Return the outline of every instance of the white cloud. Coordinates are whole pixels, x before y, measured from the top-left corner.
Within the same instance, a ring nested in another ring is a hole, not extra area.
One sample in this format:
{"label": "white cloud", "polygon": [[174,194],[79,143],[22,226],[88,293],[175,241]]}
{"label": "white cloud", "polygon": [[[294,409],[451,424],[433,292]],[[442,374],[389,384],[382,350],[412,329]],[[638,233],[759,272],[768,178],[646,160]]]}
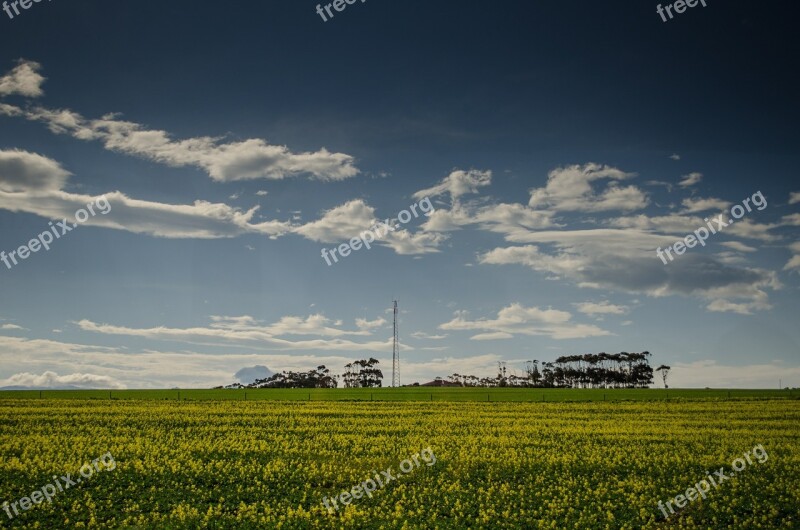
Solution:
{"label": "white cloud", "polygon": [[795,204],[800,203],[800,192],[792,192],[790,195],[789,204],[791,205]]}
{"label": "white cloud", "polygon": [[[248,233],[260,234],[276,237],[289,232],[292,227],[290,223],[276,220],[257,223],[252,222],[258,206],[245,211],[220,203],[197,201],[190,205],[169,204],[133,199],[120,192],[116,191],[104,194],[111,208],[105,215],[100,212],[86,221],[85,225],[125,230],[130,232],[168,238],[217,238],[232,237]],[[0,151],[0,209],[33,214],[49,219],[72,219],[76,211],[97,200],[97,197],[66,192],[62,190],[70,173],[65,170],[55,161],[37,154],[24,151]]]}
{"label": "white cloud", "polygon": [[526,234],[534,230],[538,230],[560,226],[553,222],[552,218],[553,212],[547,211],[535,210],[520,204],[512,204],[503,203],[483,207],[477,210],[471,218],[472,222],[479,223],[483,229],[493,232],[504,234],[507,240],[514,241],[519,234]]}
{"label": "white cloud", "polygon": [[699,227],[707,225],[701,217],[675,214],[651,217],[644,214],[638,215],[606,219],[605,224],[614,228],[634,229],[647,232],[656,232],[674,234],[685,234],[690,233]]}
{"label": "white cloud", "polygon": [[439,248],[443,242],[447,240],[447,236],[442,234],[421,232],[413,233],[404,229],[388,233],[383,243],[394,250],[397,254],[404,255],[419,255],[440,252]]}
{"label": "white cloud", "polygon": [[699,387],[728,388],[776,388],[779,378],[783,380],[785,386],[798,386],[800,382],[800,367],[786,366],[779,362],[757,364],[738,366],[724,365],[715,360],[701,360],[690,363],[673,363],[669,379],[670,388],[695,388]]}
{"label": "white cloud", "polygon": [[800,213],[791,214],[783,216],[781,220],[784,225],[793,226],[800,226]]}
{"label": "white cloud", "polygon": [[0,381],[0,387],[12,386],[19,387],[54,388],[62,388],[66,387],[71,388],[94,389],[123,389],[127,387],[124,384],[108,376],[86,373],[77,373],[65,375],[60,375],[51,371],[46,371],[40,375],[25,372],[12,375],[6,379]]}
{"label": "white cloud", "polygon": [[591,230],[557,231],[529,233],[524,239],[528,242],[539,244],[494,249],[481,255],[480,263],[501,265],[520,264],[539,272],[559,277],[576,283],[581,287],[616,290],[632,293],[642,293],[656,297],[671,295],[680,295],[696,297],[715,303],[708,310],[748,311],[769,309],[767,289],[777,290],[781,287],[774,272],[762,269],[730,266],[707,254],[686,254],[666,265],[657,257],[655,249],[673,244],[673,237],[632,230],[597,229]]}
{"label": "white cloud", "polygon": [[465,312],[457,312],[454,319],[439,326],[439,330],[456,331],[474,330],[488,332],[473,336],[471,340],[485,340],[503,338],[512,338],[507,335],[548,336],[554,339],[567,339],[582,338],[611,335],[610,333],[593,325],[577,324],[571,321],[572,315],[568,312],[551,309],[544,310],[536,307],[525,307],[518,303],[514,303],[500,310],[495,319],[469,320]]}
{"label": "white cloud", "polygon": [[703,176],[702,173],[694,172],[687,175],[683,176],[681,180],[678,185],[682,187],[689,187],[693,186],[697,184],[702,180]]}
{"label": "white cloud", "polygon": [[603,301],[599,303],[587,302],[574,304],[577,308],[579,312],[592,316],[609,314],[616,315],[628,314],[629,310],[627,306],[611,304],[607,301]]}
{"label": "white cloud", "polygon": [[681,156],[677,154],[672,154],[669,158],[673,160],[677,161],[681,159]]}
{"label": "white cloud", "polygon": [[[276,237],[287,233],[291,227],[290,223],[279,221],[270,221],[258,223],[251,223],[258,206],[245,211],[224,204],[196,201],[190,205],[174,205],[133,199],[117,191],[104,194],[111,207],[110,213],[91,216],[84,225],[116,229],[166,238],[197,238],[204,239],[232,237],[248,233],[262,234]],[[32,213],[48,219],[72,219],[75,211],[95,201],[98,197],[68,193],[63,191],[10,193],[0,191],[0,208],[14,212]]]}
{"label": "white cloud", "polygon": [[[173,167],[196,167],[205,171],[214,180],[221,182],[260,179],[280,179],[305,174],[320,180],[343,180],[357,175],[359,171],[354,164],[354,158],[348,154],[328,152],[324,147],[316,151],[294,153],[286,146],[269,144],[260,138],[224,143],[221,139],[206,136],[175,140],[166,131],[148,128],[138,123],[119,119],[116,114],[107,114],[99,119],[88,119],[71,110],[53,110],[41,107],[22,108],[7,104],[1,104],[0,114],[44,123],[54,134],[68,134],[83,141],[100,141],[107,150],[138,156]],[[37,72],[39,64],[30,62],[23,62],[0,80],[0,95],[20,94],[38,97],[42,92],[40,86],[43,79]]]}
{"label": "white cloud", "polygon": [[758,251],[756,248],[749,246],[737,241],[730,241],[728,242],[722,242],[721,245],[734,250],[738,252],[745,252],[750,253]]}
{"label": "white cloud", "polygon": [[393,232],[375,217],[375,210],[361,199],[355,199],[327,211],[317,220],[292,228],[293,232],[315,242],[328,243],[338,243],[347,242],[367,231],[371,231],[374,238],[374,244],[388,247],[402,255],[416,255],[439,252],[438,248],[446,238],[444,234],[420,232],[412,233],[398,223],[388,222]]}
{"label": "white cloud", "polygon": [[[29,340],[0,335],[0,378],[23,372],[36,374],[51,371],[59,373],[90,373],[108,377],[121,382],[129,388],[207,388],[233,382],[235,366],[267,365],[276,370],[306,370],[325,363],[336,372],[353,358],[347,352],[337,355],[314,355],[298,352],[275,354],[252,353],[238,354],[209,354],[190,351],[118,351],[108,348],[43,340]],[[387,349],[374,351],[391,351],[390,343]],[[404,364],[404,372],[409,369]]]}
{"label": "white cloud", "polygon": [[709,198],[705,199],[697,198],[685,198],[682,202],[684,208],[683,213],[698,213],[713,210],[717,211],[721,210],[725,210],[731,206],[731,203],[717,198]]}
{"label": "white cloud", "polygon": [[[259,206],[255,206],[246,211],[225,204],[197,200],[192,205],[169,204],[133,199],[118,191],[104,193],[111,207],[109,214],[90,217],[84,224],[167,238],[189,238],[208,239],[234,237],[245,234],[259,234],[276,238],[293,232],[315,242],[336,243],[346,241],[375,226],[378,221],[373,208],[360,199],[353,200],[325,212],[320,219],[304,224],[296,224],[292,221],[273,220],[253,222]],[[76,211],[95,201],[96,197],[62,191],[69,173],[53,160],[34,153],[13,150],[0,152],[0,209],[34,214],[49,219],[72,219]],[[376,235],[376,244],[391,248],[398,254],[416,255],[436,252],[447,236],[432,232],[411,233],[401,225],[393,232],[385,233],[386,229],[381,227],[382,239]],[[297,221],[297,212],[292,212]]]}
{"label": "white cloud", "polygon": [[4,324],[0,325],[0,330],[26,330],[26,328],[24,328],[18,325],[12,324]]}
{"label": "white cloud", "polygon": [[769,232],[781,226],[777,224],[756,223],[750,219],[737,220],[733,225],[730,225],[724,229],[724,234],[728,236],[735,236],[740,238],[757,240],[767,242],[774,242],[778,241],[782,238]]}
{"label": "white cloud", "polygon": [[[151,328],[134,328],[98,323],[85,319],[75,323],[83,330],[102,334],[140,337],[155,340],[177,341],[215,345],[234,343],[244,346],[251,346],[258,344],[262,349],[268,345],[275,350],[288,350],[379,351],[391,348],[391,340],[362,342],[356,342],[340,338],[347,336],[372,336],[371,330],[361,329],[357,331],[340,329],[341,321],[333,321],[322,315],[317,314],[306,317],[284,316],[276,323],[265,325],[248,315],[236,317],[216,316],[211,317],[212,323],[207,327],[179,328],[169,328],[162,326]],[[290,340],[282,337],[287,336],[324,337],[319,339]],[[215,342],[200,342],[210,340]]]}
{"label": "white cloud", "polygon": [[55,111],[43,108],[21,109],[4,104],[0,109],[0,113],[45,123],[53,133],[68,134],[77,139],[101,142],[107,150],[138,156],[173,167],[196,167],[204,170],[213,180],[221,182],[261,179],[277,180],[302,174],[308,174],[319,180],[343,180],[357,175],[359,171],[354,165],[354,157],[341,153],[332,153],[324,148],[314,152],[293,153],[287,146],[272,145],[261,139],[249,139],[236,142],[222,143],[219,138],[203,137],[174,140],[168,132],[161,130],[151,130],[138,123],[120,120],[113,115],[107,115],[100,119],[90,120],[73,111]]}
{"label": "white cloud", "polygon": [[374,320],[370,321],[366,319],[358,318],[356,320],[356,326],[361,330],[370,330],[382,327],[388,322],[383,317],[379,317]]}
{"label": "white cloud", "polygon": [[437,248],[444,240],[444,233],[460,230],[471,225],[476,225],[484,230],[502,234],[508,239],[512,239],[516,233],[558,226],[552,219],[555,212],[538,210],[517,203],[481,204],[477,202],[461,203],[460,198],[466,194],[479,192],[481,187],[488,186],[491,182],[491,171],[467,171],[455,170],[434,187],[419,191],[414,194],[414,198],[433,197],[449,193],[451,200],[450,210],[441,207],[432,212],[422,226],[422,231],[428,235],[439,234],[427,244],[431,248]]}
{"label": "white cloud", "polygon": [[796,254],[798,255],[795,255],[788,261],[784,267],[784,270],[800,270],[800,254]]}
{"label": "white cloud", "polygon": [[785,270],[796,270],[800,271],[800,241],[793,243],[789,245],[789,250],[793,252],[794,254],[790,260],[786,264],[783,268]]}
{"label": "white cloud", "polygon": [[20,95],[28,97],[38,97],[43,95],[42,84],[45,80],[38,72],[42,66],[38,63],[21,59],[16,67],[7,74],[0,78],[0,96],[16,95]]}
{"label": "white cloud", "polygon": [[262,190],[260,190],[256,192],[257,197],[258,196],[264,196],[268,195],[268,191]]}
{"label": "white cloud", "polygon": [[412,337],[417,339],[440,340],[447,338],[448,334],[430,334],[423,332],[419,332],[410,333]]}
{"label": "white cloud", "polygon": [[[592,163],[582,166],[576,165],[555,169],[549,172],[546,187],[531,190],[529,205],[534,208],[551,208],[557,211],[570,211],[597,212],[617,210],[622,211],[631,211],[643,208],[648,204],[648,199],[642,191],[634,186],[620,187],[619,182],[635,176],[635,173],[627,173],[613,167]],[[597,193],[592,184],[602,180],[611,180],[602,192]]]}
{"label": "white cloud", "polygon": [[491,185],[492,171],[462,170],[454,170],[438,184],[430,188],[418,191],[414,194],[414,198],[419,200],[428,197],[432,198],[448,193],[454,202],[458,202],[459,198],[467,194],[473,194],[478,192],[480,188]]}
{"label": "white cloud", "polygon": [[374,208],[365,203],[362,199],[355,199],[326,211],[318,220],[307,223],[294,229],[294,232],[312,241],[324,243],[336,243],[349,240],[364,231],[369,229],[376,221]]}
{"label": "white cloud", "polygon": [[510,333],[504,332],[491,332],[489,333],[483,333],[474,335],[470,337],[470,340],[479,341],[500,340],[511,339],[515,336]]}
{"label": "white cloud", "polygon": [[33,153],[16,149],[14,150],[0,150],[0,191],[12,193],[25,191],[40,192],[61,190],[66,183],[70,173],[62,168],[59,163],[49,158]]}

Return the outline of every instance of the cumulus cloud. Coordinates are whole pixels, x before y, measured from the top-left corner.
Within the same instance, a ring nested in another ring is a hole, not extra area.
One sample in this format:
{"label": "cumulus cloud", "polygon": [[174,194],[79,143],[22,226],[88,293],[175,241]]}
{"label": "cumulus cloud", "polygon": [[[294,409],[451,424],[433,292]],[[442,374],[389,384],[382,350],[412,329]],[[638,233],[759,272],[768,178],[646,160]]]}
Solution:
{"label": "cumulus cloud", "polygon": [[572,315],[568,312],[551,309],[541,309],[537,307],[526,307],[518,303],[514,303],[500,310],[495,318],[489,319],[470,320],[465,312],[457,312],[454,319],[439,326],[439,329],[450,331],[480,331],[485,332],[471,336],[471,340],[486,340],[511,338],[516,335],[537,336],[547,336],[554,339],[571,339],[611,335],[610,333],[594,325],[578,324],[571,321]]}
{"label": "cumulus cloud", "polygon": [[61,190],[66,183],[70,173],[61,167],[59,163],[49,158],[33,153],[21,150],[15,149],[11,150],[0,150],[0,191],[11,193],[26,191],[40,192]]}
{"label": "cumulus cloud", "polygon": [[418,255],[439,252],[438,248],[446,239],[446,235],[421,231],[413,233],[400,224],[389,219],[389,229],[375,215],[375,209],[361,199],[356,199],[326,211],[319,219],[293,228],[293,232],[313,241],[324,243],[337,243],[346,242],[366,231],[371,231],[375,240],[374,244],[388,247],[402,255]]}
{"label": "cumulus cloud", "polygon": [[654,297],[672,295],[696,296],[710,301],[708,309],[713,311],[726,310],[738,312],[769,309],[767,289],[775,290],[781,286],[774,272],[762,269],[730,266],[706,254],[686,254],[665,266],[656,256],[654,249],[674,244],[674,237],[633,230],[596,229],[588,230],[540,232],[528,234],[525,242],[538,244],[493,249],[481,255],[480,263],[502,265],[517,264],[529,267],[533,270],[573,282],[582,287],[616,290],[632,293],[643,293]]}
{"label": "cumulus cloud", "polygon": [[356,326],[361,330],[370,330],[374,329],[379,328],[387,324],[387,320],[382,317],[379,317],[371,321],[366,319],[358,318],[356,320]]}
{"label": "cumulus cloud", "polygon": [[312,241],[324,243],[336,243],[349,240],[358,236],[360,232],[367,230],[376,222],[375,209],[361,199],[355,199],[347,202],[324,212],[318,220],[307,223],[294,229],[294,232]]}
{"label": "cumulus cloud", "polygon": [[41,86],[46,79],[37,72],[42,68],[40,64],[35,62],[21,59],[16,67],[12,69],[9,73],[0,78],[0,96],[19,95],[32,98],[41,96],[43,93]]}
{"label": "cumulus cloud", "polygon": [[419,232],[413,233],[407,230],[396,230],[396,231],[388,233],[383,243],[400,255],[419,255],[440,252],[439,247],[447,240],[447,236],[442,234]]}
{"label": "cumulus cloud", "polygon": [[[486,231],[502,234],[505,240],[524,246],[499,248],[480,254],[479,261],[483,264],[521,264],[546,274],[548,279],[560,279],[577,283],[581,287],[615,290],[652,296],[682,295],[704,298],[710,311],[750,312],[770,308],[766,290],[781,287],[774,274],[766,270],[733,265],[744,261],[741,255],[720,253],[713,255],[700,253],[665,267],[656,257],[655,250],[660,247],[670,247],[680,237],[706,225],[705,217],[697,214],[729,207],[730,203],[718,198],[683,200],[683,212],[657,216],[642,214],[584,221],[608,227],[585,230],[552,230],[565,227],[559,214],[565,211],[591,213],[615,210],[631,210],[647,205],[647,198],[637,189],[621,192],[620,182],[635,175],[615,168],[590,163],[555,169],[550,172],[546,187],[532,190],[530,205],[501,203],[487,204],[479,199],[463,203],[458,199],[470,193],[477,193],[492,180],[489,172],[451,174],[435,186],[419,191],[416,196],[454,194],[450,209],[439,208],[423,225],[423,230],[430,233],[440,233],[458,230],[471,225]],[[778,241],[781,237],[771,232],[783,224],[764,224],[745,219],[727,228],[721,237]],[[740,241],[724,241],[733,250],[746,253],[751,248]],[[597,181],[611,180],[606,188],[595,189]],[[693,173],[686,182],[698,182],[701,176]],[[627,200],[617,201],[623,195]]]}
{"label": "cumulus cloud", "polygon": [[491,182],[491,171],[467,171],[455,170],[433,187],[414,193],[416,198],[448,195],[451,203],[449,209],[441,207],[432,212],[422,226],[423,233],[432,234],[439,234],[438,244],[443,240],[442,234],[463,229],[469,226],[476,226],[488,231],[503,234],[508,240],[519,232],[559,226],[553,219],[554,212],[550,211],[536,210],[525,205],[514,203],[480,204],[480,202],[462,202],[461,198],[467,194],[478,193],[482,187],[488,186]]}
{"label": "cumulus cloud", "polygon": [[[646,195],[636,186],[621,186],[620,182],[635,176],[635,173],[627,173],[611,166],[589,163],[582,166],[574,165],[555,169],[549,172],[546,187],[531,190],[529,206],[536,208],[550,208],[557,211],[599,212],[616,210],[621,211],[631,211],[643,208],[649,203]],[[606,180],[610,181],[602,191],[595,190],[594,183]]]}

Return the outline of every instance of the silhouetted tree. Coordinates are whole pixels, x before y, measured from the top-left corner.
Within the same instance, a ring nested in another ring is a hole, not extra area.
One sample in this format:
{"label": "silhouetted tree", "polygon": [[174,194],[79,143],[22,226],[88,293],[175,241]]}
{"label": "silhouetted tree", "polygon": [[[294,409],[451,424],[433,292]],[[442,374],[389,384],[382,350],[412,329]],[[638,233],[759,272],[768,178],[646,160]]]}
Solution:
{"label": "silhouetted tree", "polygon": [[661,376],[664,384],[665,389],[668,389],[667,379],[669,372],[671,369],[671,367],[667,365],[661,365],[654,371],[659,372],[661,372]]}

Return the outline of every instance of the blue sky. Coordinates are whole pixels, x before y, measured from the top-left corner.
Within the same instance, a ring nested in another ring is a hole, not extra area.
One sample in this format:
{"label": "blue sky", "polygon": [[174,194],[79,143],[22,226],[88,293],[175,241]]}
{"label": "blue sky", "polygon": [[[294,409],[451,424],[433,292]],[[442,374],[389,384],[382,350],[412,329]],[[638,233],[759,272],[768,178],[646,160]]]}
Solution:
{"label": "blue sky", "polygon": [[[400,300],[403,384],[458,373],[492,376],[499,360],[521,373],[525,361],[588,352],[651,351],[654,364],[672,365],[671,386],[766,387],[800,385],[800,331],[797,326],[800,216],[798,78],[792,72],[800,42],[792,25],[797,8],[785,3],[765,8],[746,2],[707,2],[664,23],[648,2],[479,3],[358,1],[324,23],[311,2],[218,3],[176,0],[167,4],[42,2],[12,18],[0,14],[0,250],[8,254],[102,195],[111,207],[10,268],[0,263],[0,386],[207,387],[230,383],[240,368],[263,364],[275,371],[328,366],[338,373],[353,359],[375,356],[391,380],[391,300]],[[404,225],[369,250],[363,248],[330,267],[320,255],[427,197],[436,210]],[[756,204],[765,204],[665,265],[656,254],[747,199]]]}

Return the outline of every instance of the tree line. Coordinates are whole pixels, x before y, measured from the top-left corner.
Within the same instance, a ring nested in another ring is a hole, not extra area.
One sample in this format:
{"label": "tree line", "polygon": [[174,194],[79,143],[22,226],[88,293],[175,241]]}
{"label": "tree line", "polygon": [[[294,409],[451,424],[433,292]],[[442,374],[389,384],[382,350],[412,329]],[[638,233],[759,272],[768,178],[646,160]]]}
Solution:
{"label": "tree line", "polygon": [[[505,362],[498,363],[498,376],[481,378],[471,375],[453,374],[446,379],[449,386],[482,387],[565,388],[648,388],[653,382],[654,371],[649,363],[650,353],[646,351],[639,353],[624,352],[613,354],[605,353],[561,356],[551,362],[528,361],[523,375],[509,374]],[[259,379],[248,385],[236,383],[225,388],[338,388],[340,378],[345,388],[378,388],[382,386],[383,374],[378,367],[379,361],[373,358],[348,362],[342,375],[333,375],[324,364],[306,372],[283,371],[265,379]],[[669,366],[662,365],[657,368],[666,386]],[[433,384],[445,384],[444,378],[437,377]]]}
{"label": "tree line", "polygon": [[[273,375],[269,378],[259,379],[250,384],[244,385],[237,383],[224,388],[337,388],[340,376],[331,374],[330,370],[324,365],[320,365],[315,369],[305,372],[284,371]],[[374,358],[365,360],[357,360],[345,365],[345,371],[341,378],[345,388],[376,388],[382,386],[383,373],[377,366],[380,362]]]}
{"label": "tree line", "polygon": [[[650,353],[646,351],[639,353],[622,352],[615,354],[606,353],[562,356],[551,362],[527,361],[524,375],[508,374],[505,362],[498,363],[498,374],[495,378],[488,377],[480,378],[470,375],[454,374],[448,377],[449,383],[467,387],[513,387],[536,388],[648,388],[653,382],[653,370],[649,363]],[[670,368],[662,366],[658,369],[667,369],[662,373],[666,385],[666,374]]]}

